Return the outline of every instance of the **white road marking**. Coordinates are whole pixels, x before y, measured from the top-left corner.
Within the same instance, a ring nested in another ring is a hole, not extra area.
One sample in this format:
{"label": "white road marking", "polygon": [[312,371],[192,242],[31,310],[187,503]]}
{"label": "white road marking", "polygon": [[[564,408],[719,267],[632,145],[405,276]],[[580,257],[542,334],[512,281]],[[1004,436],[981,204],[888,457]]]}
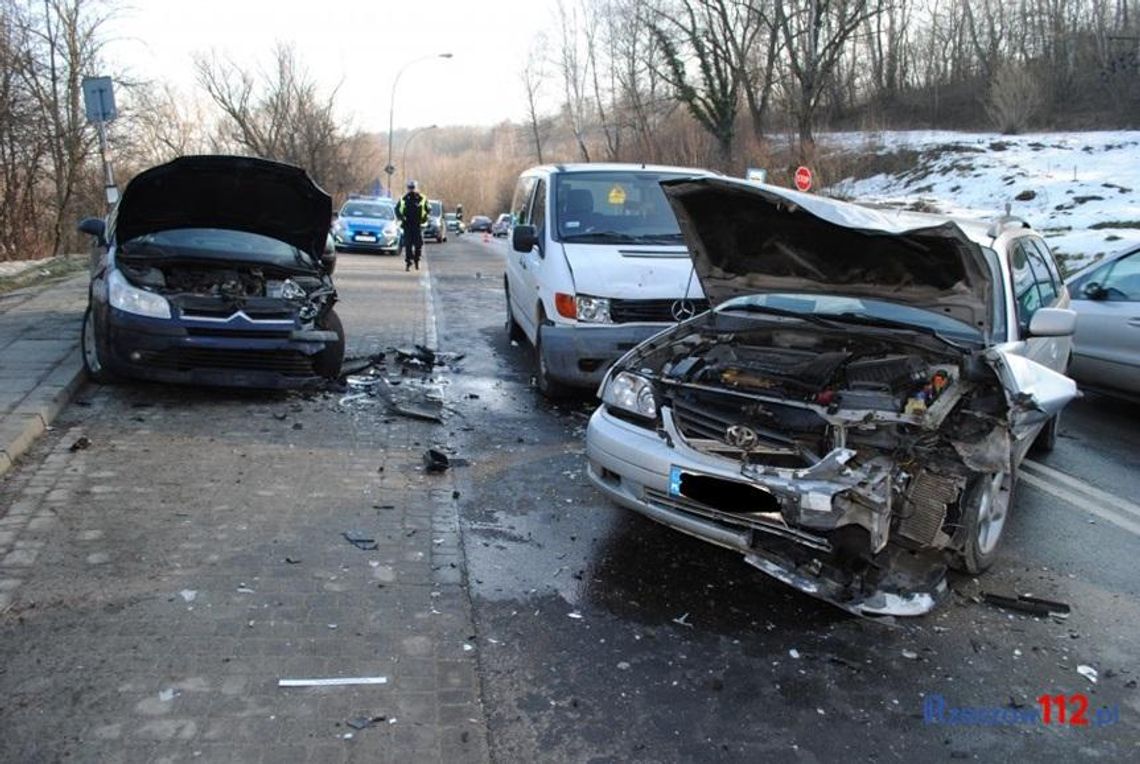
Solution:
{"label": "white road marking", "polygon": [[1100,506],[1085,498],[1037,476],[1031,472],[1023,470],[1020,475],[1021,480],[1038,489],[1136,535],[1140,537],[1140,523]]}
{"label": "white road marking", "polygon": [[1115,495],[1102,490],[1086,482],[1068,474],[1032,460],[1026,459],[1022,462],[1022,468],[1028,468],[1041,477],[1048,478],[1071,488],[1097,501],[1107,504],[1116,509],[1140,518],[1140,506]]}

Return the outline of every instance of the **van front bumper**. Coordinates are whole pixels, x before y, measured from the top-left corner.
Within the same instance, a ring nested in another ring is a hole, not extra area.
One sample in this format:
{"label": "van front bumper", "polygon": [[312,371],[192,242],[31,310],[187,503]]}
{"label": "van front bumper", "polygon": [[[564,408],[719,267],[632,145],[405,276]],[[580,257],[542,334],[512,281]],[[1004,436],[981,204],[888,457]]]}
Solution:
{"label": "van front bumper", "polygon": [[554,324],[546,324],[541,329],[542,349],[549,377],[560,384],[577,387],[598,387],[610,365],[638,344],[669,327],[664,324],[637,324],[582,326],[562,326]]}

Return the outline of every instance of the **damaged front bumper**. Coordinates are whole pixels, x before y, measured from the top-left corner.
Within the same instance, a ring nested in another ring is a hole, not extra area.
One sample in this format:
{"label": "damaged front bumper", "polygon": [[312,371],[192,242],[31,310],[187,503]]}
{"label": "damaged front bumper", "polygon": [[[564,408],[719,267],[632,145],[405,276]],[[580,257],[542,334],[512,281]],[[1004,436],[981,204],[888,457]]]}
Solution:
{"label": "damaged front bumper", "polygon": [[[853,613],[866,616],[915,616],[931,611],[946,593],[945,562],[935,550],[910,551],[886,544],[891,512],[890,469],[886,462],[872,462],[854,470],[846,467],[855,452],[837,448],[810,468],[792,470],[740,466],[686,446],[666,409],[660,433],[613,416],[602,406],[591,417],[587,437],[588,474],[595,485],[613,501],[676,530],[742,554],[749,564],[782,582]],[[860,525],[870,529],[870,536],[858,539],[877,550],[870,564],[849,565],[845,534],[852,526],[839,529],[840,520],[860,512]]]}

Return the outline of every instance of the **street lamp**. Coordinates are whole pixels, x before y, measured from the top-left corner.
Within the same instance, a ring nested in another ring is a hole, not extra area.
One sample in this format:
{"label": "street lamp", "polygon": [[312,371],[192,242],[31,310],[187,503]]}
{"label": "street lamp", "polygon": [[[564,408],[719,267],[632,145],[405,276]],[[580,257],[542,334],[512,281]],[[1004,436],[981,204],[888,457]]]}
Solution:
{"label": "street lamp", "polygon": [[391,92],[389,115],[388,148],[388,160],[384,169],[388,180],[388,193],[392,195],[392,176],[395,172],[395,168],[392,163],[392,145],[394,118],[394,99],[398,83],[403,72],[411,65],[418,62],[434,58],[452,58],[453,53],[439,53],[416,58],[405,63],[398,71],[394,79]]}
{"label": "street lamp", "polygon": [[435,129],[439,126],[434,124],[432,125],[418,128],[412,131],[405,141],[402,151],[401,167],[402,171],[402,182],[406,184],[407,180],[406,161],[408,147],[415,137],[422,132],[433,129]]}

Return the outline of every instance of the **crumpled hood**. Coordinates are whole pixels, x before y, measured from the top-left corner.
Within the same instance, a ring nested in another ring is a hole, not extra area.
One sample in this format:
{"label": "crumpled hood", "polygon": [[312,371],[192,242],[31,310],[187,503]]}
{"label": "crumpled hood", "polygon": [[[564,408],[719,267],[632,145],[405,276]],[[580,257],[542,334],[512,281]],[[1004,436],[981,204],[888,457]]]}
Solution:
{"label": "crumpled hood", "polygon": [[145,234],[180,228],[214,228],[245,231],[270,237],[287,243],[318,259],[324,249],[332,211],[330,197],[299,167],[257,158],[214,155],[182,157],[139,173],[126,187],[116,208],[112,224],[114,238],[121,243]]}
{"label": "crumpled hood", "polygon": [[621,266],[615,266],[613,259],[605,253],[615,245],[564,243],[562,247],[574,279],[574,288],[577,293],[600,297],[624,299],[676,299],[686,294],[691,299],[701,299],[703,295],[700,284],[693,271],[693,263],[684,247],[663,245],[648,246],[622,245],[617,249],[621,259]]}
{"label": "crumpled hood", "polygon": [[690,247],[695,268],[705,292],[713,305],[741,295],[778,292],[866,297],[905,304],[951,316],[990,334],[993,281],[982,250],[957,224],[931,216],[899,211],[882,211],[771,186],[726,177],[667,180],[661,184]]}

